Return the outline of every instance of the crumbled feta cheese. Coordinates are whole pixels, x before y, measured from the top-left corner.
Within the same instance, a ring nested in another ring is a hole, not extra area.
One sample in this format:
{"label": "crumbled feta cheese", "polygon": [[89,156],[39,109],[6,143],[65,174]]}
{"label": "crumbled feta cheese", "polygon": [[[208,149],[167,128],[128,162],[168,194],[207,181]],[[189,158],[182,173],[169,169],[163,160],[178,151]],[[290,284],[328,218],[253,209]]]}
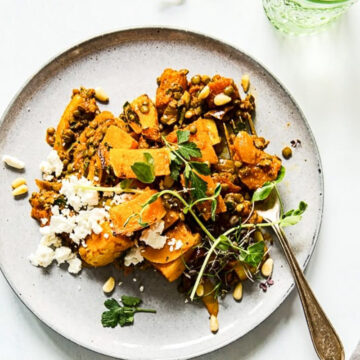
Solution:
{"label": "crumbled feta cheese", "polygon": [[55,255],[54,257],[58,264],[59,265],[63,263],[68,260],[72,259],[75,255],[72,252],[70,248],[65,246],[61,246],[55,250]]}
{"label": "crumbled feta cheese", "polygon": [[113,205],[118,205],[132,199],[133,195],[126,193],[121,193],[123,194],[118,194],[114,195],[114,196],[110,204]]}
{"label": "crumbled feta cheese", "polygon": [[50,220],[50,225],[40,228],[40,233],[43,235],[66,233],[70,234],[70,238],[77,244],[80,244],[81,240],[85,239],[92,231],[96,234],[102,233],[102,228],[100,224],[108,218],[109,215],[104,208],[96,208],[89,210],[81,210],[77,215],[69,216],[71,214],[65,209],[60,213],[58,206],[53,206],[51,210],[53,214]]}
{"label": "crumbled feta cheese", "polygon": [[94,176],[93,179],[95,181],[99,181],[99,177],[98,176]]}
{"label": "crumbled feta cheese", "polygon": [[22,169],[25,167],[25,163],[24,162],[20,160],[15,157],[8,155],[3,155],[2,160],[9,166],[18,169]]}
{"label": "crumbled feta cheese", "polygon": [[107,233],[105,233],[104,236],[105,239],[108,239],[109,238],[109,234]]}
{"label": "crumbled feta cheese", "polygon": [[75,211],[79,211],[83,207],[92,207],[97,205],[99,199],[97,190],[89,190],[80,188],[75,185],[93,186],[92,182],[83,177],[82,176],[79,180],[74,174],[68,178],[63,180],[61,189],[60,193],[66,196],[68,203],[72,206]]}
{"label": "crumbled feta cheese", "polygon": [[42,225],[45,225],[48,221],[48,219],[46,218],[41,218],[40,221]]}
{"label": "crumbled feta cheese", "polygon": [[176,241],[175,250],[180,250],[178,249],[182,248],[183,244],[184,243],[180,240],[178,240]]}
{"label": "crumbled feta cheese", "polygon": [[51,150],[47,157],[47,160],[40,163],[40,170],[41,170],[43,174],[43,178],[46,180],[51,180],[53,179],[53,175],[55,172],[55,176],[58,177],[61,175],[63,168],[63,164],[61,160],[58,155],[57,151],[53,150]]}
{"label": "crumbled feta cheese", "polygon": [[68,271],[69,273],[76,274],[80,272],[82,268],[82,264],[81,260],[77,257],[73,257],[72,259],[67,260],[68,265],[69,263]]}
{"label": "crumbled feta cheese", "polygon": [[50,247],[52,246],[56,248],[61,246],[61,239],[54,234],[43,235],[40,241],[40,244],[44,246]]}
{"label": "crumbled feta cheese", "polygon": [[139,248],[131,248],[129,252],[126,255],[124,259],[124,264],[125,266],[136,265],[144,260],[143,256],[141,254],[141,249]]}
{"label": "crumbled feta cheese", "polygon": [[35,253],[30,255],[29,259],[32,265],[37,266],[45,267],[49,266],[52,262],[54,258],[55,253],[54,250],[49,247],[39,244]]}
{"label": "crumbled feta cheese", "polygon": [[155,249],[159,249],[163,248],[166,242],[167,238],[164,234],[162,237],[161,233],[163,232],[165,224],[162,220],[158,222],[151,225],[150,228],[143,230],[142,234],[141,235],[140,240],[145,242],[146,244]]}

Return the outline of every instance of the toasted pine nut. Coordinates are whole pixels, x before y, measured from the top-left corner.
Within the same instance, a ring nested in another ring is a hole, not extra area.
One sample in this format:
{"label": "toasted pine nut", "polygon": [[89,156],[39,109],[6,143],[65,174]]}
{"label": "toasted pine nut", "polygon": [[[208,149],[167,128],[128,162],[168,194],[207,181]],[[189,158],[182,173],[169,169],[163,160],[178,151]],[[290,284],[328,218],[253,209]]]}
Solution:
{"label": "toasted pine nut", "polygon": [[21,185],[26,184],[26,179],[24,178],[19,177],[17,178],[13,181],[11,185],[14,189],[20,186]]}
{"label": "toasted pine nut", "polygon": [[234,291],[233,292],[233,297],[236,301],[240,301],[242,299],[243,291],[243,286],[241,282],[239,282],[235,287]]}
{"label": "toasted pine nut", "polygon": [[254,238],[256,242],[264,241],[264,238],[262,233],[261,230],[256,230],[254,233]]}
{"label": "toasted pine nut", "polygon": [[107,102],[109,99],[108,95],[106,93],[102,87],[99,87],[95,88],[95,98],[100,101],[103,102]]}
{"label": "toasted pine nut", "polygon": [[12,192],[12,194],[14,197],[22,195],[27,193],[28,191],[28,187],[24,184],[22,185],[21,185],[15,188]]}
{"label": "toasted pine nut", "polygon": [[25,167],[25,163],[22,161],[12,156],[8,155],[4,155],[2,158],[2,160],[9,166],[18,169],[22,169]]}
{"label": "toasted pine nut", "polygon": [[263,264],[261,268],[261,272],[264,277],[268,277],[271,276],[273,269],[273,267],[274,263],[272,258],[268,258]]}
{"label": "toasted pine nut", "polygon": [[224,94],[225,93],[220,93],[214,97],[214,104],[217,106],[221,106],[226,104],[230,102],[232,99],[231,97]]}
{"label": "toasted pine nut", "polygon": [[200,92],[198,96],[198,99],[201,100],[206,99],[208,97],[210,93],[210,89],[208,85],[206,85]]}
{"label": "toasted pine nut", "polygon": [[196,290],[196,295],[200,297],[202,297],[204,294],[204,286],[201,284],[199,284]]}
{"label": "toasted pine nut", "polygon": [[211,315],[210,320],[210,330],[214,333],[216,333],[218,331],[219,327],[218,320],[216,316],[215,315]]}
{"label": "toasted pine nut", "polygon": [[104,283],[103,288],[103,292],[106,293],[111,293],[114,289],[115,285],[115,281],[114,277],[109,277],[107,281]]}
{"label": "toasted pine nut", "polygon": [[250,84],[250,80],[249,75],[245,74],[247,75],[243,75],[241,80],[241,84],[244,91],[244,92],[248,92]]}

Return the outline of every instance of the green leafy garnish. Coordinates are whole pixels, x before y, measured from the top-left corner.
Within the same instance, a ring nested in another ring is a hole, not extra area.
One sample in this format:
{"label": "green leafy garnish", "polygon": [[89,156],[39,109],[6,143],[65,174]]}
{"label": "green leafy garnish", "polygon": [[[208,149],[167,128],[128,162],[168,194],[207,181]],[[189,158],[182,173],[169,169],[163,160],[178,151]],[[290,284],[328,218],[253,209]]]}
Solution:
{"label": "green leafy garnish", "polygon": [[196,199],[204,198],[206,197],[207,183],[194,172],[191,169],[188,176],[185,175],[185,179],[191,182],[187,185],[192,188],[191,192],[191,195]]}
{"label": "green leafy garnish", "polygon": [[191,142],[187,142],[185,143],[179,144],[179,147],[177,151],[179,152],[181,156],[183,156],[186,160],[190,160],[191,156],[192,157],[200,158],[202,156],[200,150],[195,143]]}
{"label": "green leafy garnish", "polygon": [[241,249],[240,252],[239,260],[251,266],[258,267],[263,258],[265,250],[265,245],[264,241],[260,241],[251,245],[246,249]]}
{"label": "green leafy garnish", "polygon": [[194,161],[190,162],[192,168],[196,170],[199,174],[206,175],[210,175],[211,173],[210,167],[205,163],[203,162],[197,162]]}
{"label": "green leafy garnish", "polygon": [[270,194],[277,184],[281,182],[283,179],[285,175],[285,168],[282,166],[279,171],[277,179],[273,181],[264,183],[264,185],[260,188],[256,190],[253,194],[252,198],[252,202],[261,201],[266,199]]}
{"label": "green leafy garnish", "polygon": [[177,133],[177,141],[179,145],[184,143],[188,141],[190,136],[190,131],[184,130],[185,131],[178,130]]}
{"label": "green leafy garnish", "polygon": [[152,183],[155,179],[154,160],[151,154],[146,152],[145,154],[144,152],[144,162],[135,162],[131,167],[132,171],[134,172],[138,180],[142,182],[147,184]]}
{"label": "green leafy garnish", "polygon": [[283,215],[279,223],[280,226],[283,227],[294,225],[298,223],[301,220],[302,216],[308,205],[304,202],[302,200],[299,204],[297,209],[294,209],[289,211],[284,214]]}
{"label": "green leafy garnish", "polygon": [[136,297],[127,296],[123,295],[121,299],[124,306],[121,306],[116,300],[112,298],[105,301],[104,304],[108,311],[103,312],[101,320],[103,327],[111,327],[113,328],[119,325],[122,327],[128,325],[132,325],[134,322],[134,314],[138,312],[156,313],[156,310],[151,309],[147,309],[136,307],[141,303],[141,299]]}

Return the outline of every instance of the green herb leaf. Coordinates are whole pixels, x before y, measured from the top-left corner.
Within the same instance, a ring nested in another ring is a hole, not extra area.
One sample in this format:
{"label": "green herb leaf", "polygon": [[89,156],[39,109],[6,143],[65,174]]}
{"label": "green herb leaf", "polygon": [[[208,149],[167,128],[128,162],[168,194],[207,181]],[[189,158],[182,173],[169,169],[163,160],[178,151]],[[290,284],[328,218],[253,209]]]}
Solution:
{"label": "green herb leaf", "polygon": [[110,310],[117,309],[115,308],[120,308],[120,305],[115,299],[111,298],[112,299],[107,299],[104,303],[105,307],[109,309]]}
{"label": "green herb leaf", "polygon": [[121,298],[122,303],[126,306],[130,307],[134,306],[138,306],[141,302],[141,299],[137,297],[127,296],[128,295],[123,295]]}
{"label": "green herb leaf", "polygon": [[256,243],[249,246],[246,250],[244,249],[243,248],[240,252],[239,260],[251,266],[257,267],[260,263],[261,262],[264,255],[265,249],[265,245],[264,241],[261,241]]}
{"label": "green herb leaf", "polygon": [[305,202],[301,201],[299,204],[297,209],[294,209],[289,211],[284,214],[279,224],[282,228],[283,227],[294,225],[298,223],[301,219],[303,214],[307,208],[307,204]]}
{"label": "green herb leaf", "polygon": [[257,189],[253,194],[252,198],[252,202],[261,201],[265,200],[270,194],[276,185],[277,184],[282,181],[285,175],[285,168],[282,166],[279,171],[277,178],[273,181],[264,183],[262,187]]}
{"label": "green herb leaf", "polygon": [[170,166],[170,172],[171,172],[170,176],[176,181],[178,178],[179,177],[181,168],[183,163],[182,162],[172,151],[170,154],[171,161]]}
{"label": "green herb leaf", "polygon": [[115,310],[106,311],[102,313],[101,322],[104,328],[105,327],[109,327],[113,328],[116,327],[119,321],[119,312],[114,309]]}
{"label": "green herb leaf", "polygon": [[187,143],[180,144],[178,150],[177,148],[177,152],[179,152],[181,156],[187,160],[190,160],[191,157],[199,158],[202,156],[200,150],[195,143],[191,142],[185,142]]}
{"label": "green herb leaf", "polygon": [[211,171],[209,166],[206,163],[202,162],[197,162],[193,161],[189,163],[191,167],[195,170],[200,174],[205,175],[210,175]]}
{"label": "green herb leaf", "polygon": [[190,178],[191,189],[192,187],[191,193],[194,199],[199,199],[204,198],[206,197],[207,183],[202,179],[194,172],[190,170],[189,180]]}
{"label": "green herb leaf", "polygon": [[155,180],[154,161],[153,156],[149,153],[144,153],[144,158],[145,162],[135,162],[131,167],[137,178],[140,181],[147,184],[151,183]]}
{"label": "green herb leaf", "polygon": [[120,188],[124,190],[125,189],[129,189],[131,188],[133,184],[133,180],[131,179],[125,179],[120,182]]}
{"label": "green herb leaf", "polygon": [[184,130],[185,131],[178,130],[176,134],[177,134],[177,142],[179,145],[184,143],[188,141],[190,136],[190,131]]}

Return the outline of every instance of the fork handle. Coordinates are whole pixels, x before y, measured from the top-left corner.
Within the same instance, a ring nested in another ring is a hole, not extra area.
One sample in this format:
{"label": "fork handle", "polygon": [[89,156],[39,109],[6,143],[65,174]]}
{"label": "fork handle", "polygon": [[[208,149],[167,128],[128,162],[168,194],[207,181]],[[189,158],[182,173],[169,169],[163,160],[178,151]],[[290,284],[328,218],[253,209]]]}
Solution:
{"label": "fork handle", "polygon": [[337,334],[321,307],[313,293],[290,247],[283,230],[276,224],[273,228],[277,236],[284,251],[294,277],[305,315],[312,341],[318,356],[322,360],[345,360],[344,348]]}

